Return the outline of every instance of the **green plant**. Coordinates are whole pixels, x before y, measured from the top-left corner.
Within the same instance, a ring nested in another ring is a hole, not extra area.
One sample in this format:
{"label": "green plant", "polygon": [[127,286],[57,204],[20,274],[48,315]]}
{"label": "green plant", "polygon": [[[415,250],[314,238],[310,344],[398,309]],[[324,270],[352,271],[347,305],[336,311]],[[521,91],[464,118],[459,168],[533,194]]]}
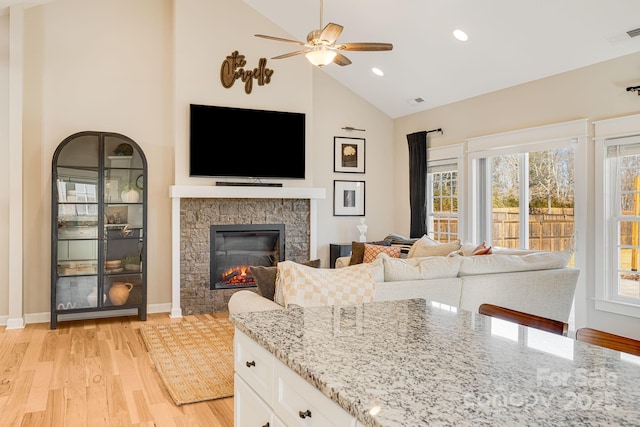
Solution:
{"label": "green plant", "polygon": [[124,257],[123,257],[122,261],[123,265],[131,264],[136,265],[140,264],[140,256],[138,255],[129,255]]}
{"label": "green plant", "polygon": [[136,183],[134,180],[123,185],[122,190],[124,191],[128,191],[132,189],[133,189],[137,190]]}
{"label": "green plant", "polygon": [[120,156],[131,156],[133,153],[133,148],[130,144],[124,143],[120,143],[114,150],[114,154]]}

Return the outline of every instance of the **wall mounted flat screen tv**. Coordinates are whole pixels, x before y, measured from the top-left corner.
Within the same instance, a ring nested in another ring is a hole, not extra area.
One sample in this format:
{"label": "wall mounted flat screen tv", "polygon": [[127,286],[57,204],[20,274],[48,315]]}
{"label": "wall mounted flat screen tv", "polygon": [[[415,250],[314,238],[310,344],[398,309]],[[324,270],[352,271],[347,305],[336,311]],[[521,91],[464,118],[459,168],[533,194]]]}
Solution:
{"label": "wall mounted flat screen tv", "polygon": [[189,173],[191,177],[221,177],[305,179],[305,113],[298,113],[190,104]]}

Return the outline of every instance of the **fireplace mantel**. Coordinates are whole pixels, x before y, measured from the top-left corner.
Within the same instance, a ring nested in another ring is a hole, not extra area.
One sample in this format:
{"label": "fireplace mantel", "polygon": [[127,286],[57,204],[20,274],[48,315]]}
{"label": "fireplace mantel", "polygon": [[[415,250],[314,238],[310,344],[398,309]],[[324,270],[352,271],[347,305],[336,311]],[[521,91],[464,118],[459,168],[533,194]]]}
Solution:
{"label": "fireplace mantel", "polygon": [[180,303],[180,217],[181,199],[199,199],[203,198],[220,199],[308,199],[310,212],[309,225],[310,232],[309,241],[310,258],[314,259],[317,255],[316,249],[317,221],[317,199],[326,199],[326,188],[300,187],[273,187],[251,186],[203,186],[175,185],[169,187],[169,195],[172,200],[172,216],[171,220],[172,228],[172,300],[171,317],[182,317],[182,311]]}
{"label": "fireplace mantel", "polygon": [[326,188],[298,187],[273,187],[251,186],[185,186],[175,185],[170,187],[169,192],[171,198],[257,198],[280,199],[322,199],[326,198]]}

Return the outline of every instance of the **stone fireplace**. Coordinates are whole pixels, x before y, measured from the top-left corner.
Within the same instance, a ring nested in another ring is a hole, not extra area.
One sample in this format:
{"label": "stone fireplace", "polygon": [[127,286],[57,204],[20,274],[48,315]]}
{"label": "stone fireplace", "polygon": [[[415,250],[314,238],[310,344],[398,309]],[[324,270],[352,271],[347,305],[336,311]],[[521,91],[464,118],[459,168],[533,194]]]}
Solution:
{"label": "stone fireplace", "polygon": [[169,193],[172,198],[172,302],[171,317],[227,311],[227,303],[232,294],[242,289],[253,289],[257,288],[242,288],[211,289],[211,242],[210,229],[212,225],[246,225],[283,224],[285,231],[283,260],[304,261],[316,257],[316,201],[325,197],[325,188],[277,187],[238,187],[172,186]]}

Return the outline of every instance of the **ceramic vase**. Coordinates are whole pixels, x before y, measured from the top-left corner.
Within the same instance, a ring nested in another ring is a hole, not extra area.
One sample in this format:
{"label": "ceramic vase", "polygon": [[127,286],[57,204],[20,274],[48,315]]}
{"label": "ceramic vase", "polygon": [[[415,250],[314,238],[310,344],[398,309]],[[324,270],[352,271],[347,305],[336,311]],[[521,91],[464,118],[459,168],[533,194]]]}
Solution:
{"label": "ceramic vase", "polygon": [[[92,292],[87,296],[87,303],[88,301],[90,307],[97,307],[97,288],[93,288]],[[107,296],[103,293],[103,304],[106,300]]]}
{"label": "ceramic vase", "polygon": [[116,305],[117,306],[125,304],[129,296],[130,291],[133,289],[133,284],[129,283],[121,282],[113,282],[109,290],[109,299],[112,305]]}
{"label": "ceramic vase", "polygon": [[121,198],[123,202],[131,203],[135,203],[139,201],[140,197],[140,193],[134,189],[130,189],[130,190],[121,192]]}

